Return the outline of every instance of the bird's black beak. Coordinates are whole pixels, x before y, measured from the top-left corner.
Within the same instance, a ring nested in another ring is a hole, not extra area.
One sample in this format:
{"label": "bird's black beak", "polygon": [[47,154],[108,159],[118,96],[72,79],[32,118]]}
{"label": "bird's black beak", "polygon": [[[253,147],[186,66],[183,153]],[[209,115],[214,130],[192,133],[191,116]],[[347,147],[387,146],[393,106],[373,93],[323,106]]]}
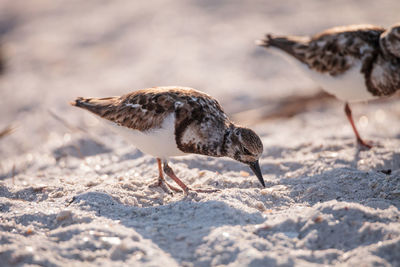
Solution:
{"label": "bird's black beak", "polygon": [[255,174],[262,185],[264,187],[265,187],[265,183],[263,178],[259,164],[259,163],[258,159],[257,161],[250,163],[249,164],[250,167]]}

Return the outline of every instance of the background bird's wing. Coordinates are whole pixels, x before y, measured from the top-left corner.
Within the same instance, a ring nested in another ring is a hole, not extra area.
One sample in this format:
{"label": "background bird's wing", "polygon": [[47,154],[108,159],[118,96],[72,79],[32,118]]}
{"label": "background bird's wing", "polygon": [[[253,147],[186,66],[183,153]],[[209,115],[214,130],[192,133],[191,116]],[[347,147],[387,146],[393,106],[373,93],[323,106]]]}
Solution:
{"label": "background bird's wing", "polygon": [[332,75],[337,75],[342,73],[349,69],[357,62],[361,60],[364,62],[365,66],[362,67],[364,73],[368,68],[379,49],[379,36],[383,31],[384,29],[375,26],[367,25],[353,25],[355,26],[338,27],[327,30],[313,37],[309,44],[306,55],[306,60],[309,66],[313,69],[323,73],[329,73]]}
{"label": "background bird's wing", "polygon": [[264,40],[265,46],[271,46],[276,47],[286,52],[302,62],[312,69],[322,73],[328,73],[332,75],[337,75],[342,73],[352,67],[357,59],[359,60],[365,57],[373,57],[373,54],[379,46],[379,35],[383,32],[383,28],[367,25],[355,25],[357,26],[338,27],[330,29],[318,34],[307,40],[307,37],[286,36],[276,36],[268,35],[266,40]]}

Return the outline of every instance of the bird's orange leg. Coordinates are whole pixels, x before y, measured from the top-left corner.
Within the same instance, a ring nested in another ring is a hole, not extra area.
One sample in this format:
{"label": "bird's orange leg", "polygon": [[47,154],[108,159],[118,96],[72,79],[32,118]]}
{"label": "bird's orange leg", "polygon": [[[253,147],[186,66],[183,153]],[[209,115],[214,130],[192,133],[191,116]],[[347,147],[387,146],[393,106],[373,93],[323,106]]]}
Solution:
{"label": "bird's orange leg", "polygon": [[[171,185],[165,180],[162,167],[162,163],[160,158],[157,158],[157,159],[159,174],[158,180],[154,183],[149,186],[156,187],[161,187],[165,192],[170,193],[170,192],[168,189],[168,188],[176,192],[180,192],[181,190],[178,188]],[[168,187],[167,189],[165,186],[165,185]]]}
{"label": "bird's orange leg", "polygon": [[369,149],[372,148],[372,145],[369,144],[362,139],[359,134],[352,117],[352,112],[348,103],[345,103],[345,112],[348,119],[352,127],[357,139],[358,144],[365,147]]}
{"label": "bird's orange leg", "polygon": [[180,186],[186,194],[189,192],[189,188],[176,176],[172,169],[167,163],[168,162],[164,162],[164,169],[163,167],[164,172]]}

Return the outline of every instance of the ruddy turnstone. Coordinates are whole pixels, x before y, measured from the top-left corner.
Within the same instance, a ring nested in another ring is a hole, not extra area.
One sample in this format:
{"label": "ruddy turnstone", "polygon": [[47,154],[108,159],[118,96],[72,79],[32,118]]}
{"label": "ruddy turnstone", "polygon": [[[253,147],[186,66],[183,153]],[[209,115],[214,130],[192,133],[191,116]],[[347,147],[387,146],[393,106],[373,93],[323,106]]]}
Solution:
{"label": "ruddy turnstone", "polygon": [[[156,184],[166,189],[164,183],[175,192],[180,190],[168,184],[164,178],[163,171],[181,187],[186,194],[191,189],[182,182],[174,173],[172,169],[168,164],[168,158],[175,156],[180,156],[192,153],[216,157],[222,157],[226,156],[248,165],[256,175],[261,184],[265,187],[265,185],[259,164],[259,158],[263,151],[263,145],[257,134],[250,129],[236,125],[230,121],[217,101],[209,95],[190,88],[178,87],[154,87],[133,92],[122,96],[102,98],[86,98],[78,97],[71,105],[85,109],[107,120],[142,152],[155,156],[158,164],[159,176]],[[203,192],[208,190],[193,190]]]}
{"label": "ruddy turnstone", "polygon": [[371,25],[355,25],[332,28],[311,37],[299,36],[275,36],[268,34],[265,39],[258,41],[258,45],[268,48],[275,48],[290,61],[293,62],[306,72],[311,78],[322,86],[324,90],[345,102],[345,112],[356,136],[358,143],[370,149],[371,145],[363,141],[358,132],[353,120],[349,102],[365,101],[384,96],[389,96],[400,88],[400,23],[386,30],[383,28]]}

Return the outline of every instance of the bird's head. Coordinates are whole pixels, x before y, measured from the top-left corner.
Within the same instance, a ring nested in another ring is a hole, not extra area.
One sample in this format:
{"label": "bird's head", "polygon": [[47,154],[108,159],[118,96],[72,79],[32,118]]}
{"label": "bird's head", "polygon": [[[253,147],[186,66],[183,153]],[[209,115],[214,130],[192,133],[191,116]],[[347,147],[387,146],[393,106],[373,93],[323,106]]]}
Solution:
{"label": "bird's head", "polygon": [[264,179],[263,178],[259,164],[259,159],[263,151],[263,145],[260,138],[255,132],[250,129],[243,127],[239,127],[235,126],[237,127],[232,127],[228,130],[225,145],[226,156],[230,157],[238,161],[246,164],[250,167],[257,177],[262,185],[265,187]]}

